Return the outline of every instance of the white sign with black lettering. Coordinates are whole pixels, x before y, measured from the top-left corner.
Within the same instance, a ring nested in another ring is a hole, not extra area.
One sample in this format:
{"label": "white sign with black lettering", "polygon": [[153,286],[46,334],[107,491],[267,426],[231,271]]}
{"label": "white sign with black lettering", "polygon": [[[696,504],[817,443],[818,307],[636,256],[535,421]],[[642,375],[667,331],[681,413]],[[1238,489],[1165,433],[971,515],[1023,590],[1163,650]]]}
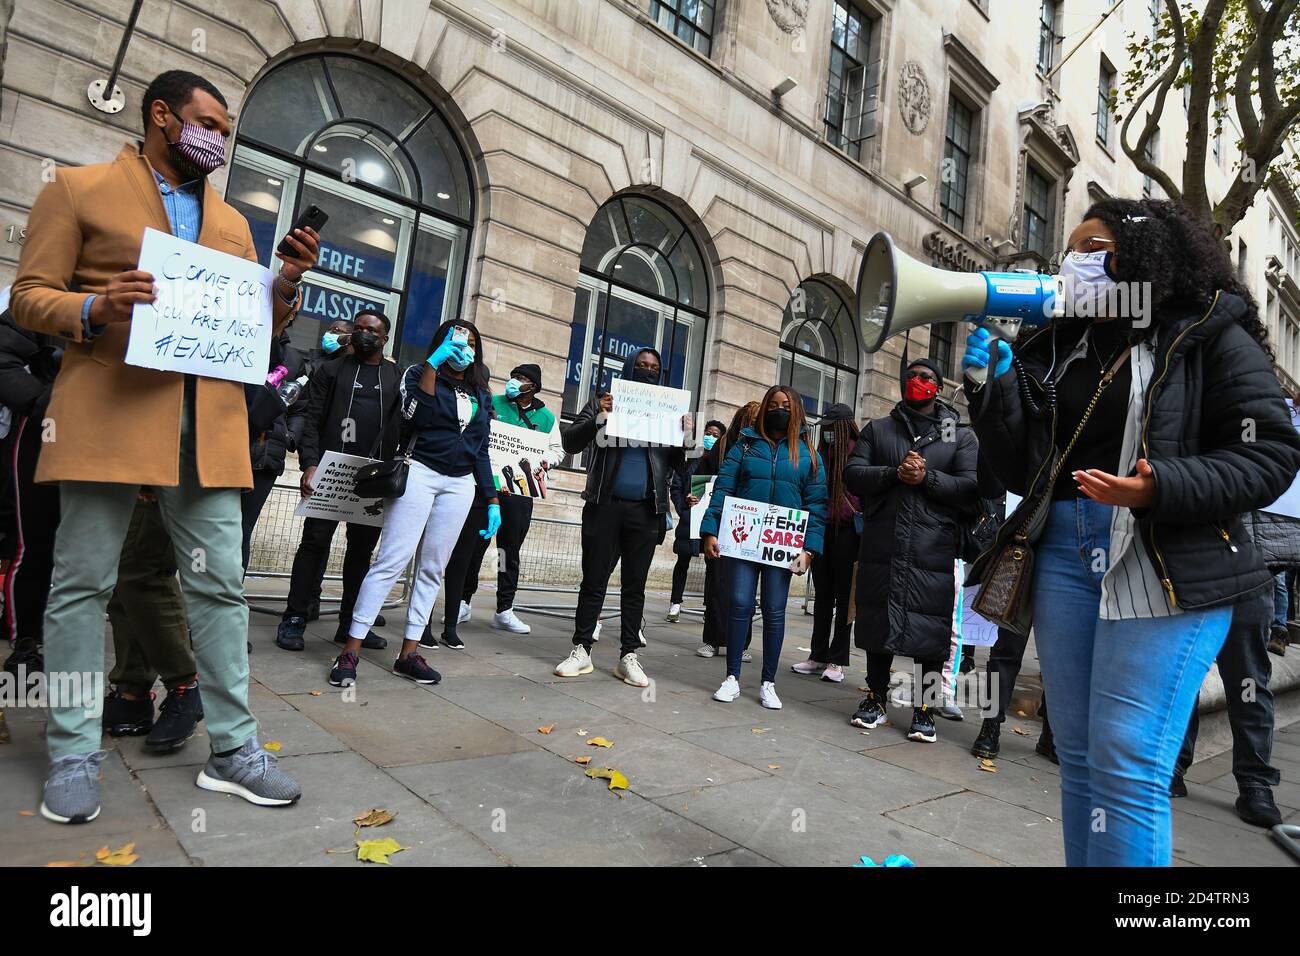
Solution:
{"label": "white sign with black lettering", "polygon": [[364,499],[358,498],[354,491],[357,470],[375,460],[327,450],[317,466],[313,481],[313,494],[298,505],[294,515],[375,526],[382,526],[384,519],[384,498]]}
{"label": "white sign with black lettering", "polygon": [[682,419],[690,412],[691,394],[689,390],[671,388],[619,378],[613,381],[611,387],[613,408],[608,418],[605,431],[606,436],[650,445],[680,447],[686,442]]}

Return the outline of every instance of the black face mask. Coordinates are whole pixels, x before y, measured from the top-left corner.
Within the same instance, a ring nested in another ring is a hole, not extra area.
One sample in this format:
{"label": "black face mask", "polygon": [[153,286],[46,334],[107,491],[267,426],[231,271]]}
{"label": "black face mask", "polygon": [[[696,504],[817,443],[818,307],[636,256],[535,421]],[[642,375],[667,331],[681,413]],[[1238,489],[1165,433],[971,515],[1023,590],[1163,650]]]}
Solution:
{"label": "black face mask", "polygon": [[768,432],[778,432],[787,430],[789,426],[791,414],[789,410],[783,409],[774,409],[765,412],[764,421],[765,430]]}
{"label": "black face mask", "polygon": [[364,358],[374,354],[380,347],[379,336],[368,330],[360,330],[353,333],[351,337],[351,343],[354,353]]}
{"label": "black face mask", "polygon": [[659,372],[650,369],[640,368],[634,368],[632,376],[633,380],[641,383],[650,384],[658,384],[659,378]]}

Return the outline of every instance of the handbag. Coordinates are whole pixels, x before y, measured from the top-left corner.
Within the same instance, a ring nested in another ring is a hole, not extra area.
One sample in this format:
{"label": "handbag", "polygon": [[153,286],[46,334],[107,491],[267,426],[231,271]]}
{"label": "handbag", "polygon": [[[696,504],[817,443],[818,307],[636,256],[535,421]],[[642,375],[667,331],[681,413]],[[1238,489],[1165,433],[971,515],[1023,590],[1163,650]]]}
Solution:
{"label": "handbag", "polygon": [[[415,436],[413,428],[405,434],[391,460],[375,462],[362,466],[357,472],[354,483],[354,493],[361,499],[381,498],[385,499],[401,497],[406,489],[410,460]],[[383,435],[382,429],[367,457],[373,457],[378,450]]]}
{"label": "handbag", "polygon": [[1033,609],[1030,591],[1032,586],[1035,558],[1033,544],[1040,535],[1046,519],[1046,506],[1065,462],[1081,434],[1102,394],[1122,364],[1127,361],[1131,349],[1124,349],[1116,361],[1103,375],[1066,449],[1055,455],[1048,480],[1037,501],[1030,507],[1027,518],[999,548],[983,576],[983,583],[972,605],[976,612],[1000,628],[1005,628],[1021,636],[1028,636],[1032,625]]}

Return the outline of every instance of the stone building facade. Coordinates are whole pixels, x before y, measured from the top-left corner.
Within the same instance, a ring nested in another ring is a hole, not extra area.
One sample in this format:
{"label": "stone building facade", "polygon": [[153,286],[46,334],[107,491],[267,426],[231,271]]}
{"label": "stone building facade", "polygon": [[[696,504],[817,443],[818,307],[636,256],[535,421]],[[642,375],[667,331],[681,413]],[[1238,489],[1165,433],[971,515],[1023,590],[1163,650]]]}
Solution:
{"label": "stone building facade", "polygon": [[[106,114],[89,103],[86,88],[109,73],[134,0],[17,0],[4,39],[0,103],[0,283],[13,276],[27,210],[54,166],[109,160],[138,130],[142,89],[163,68],[186,68],[207,76],[226,94],[236,119],[235,148],[218,186],[248,215],[265,258],[300,206],[316,201],[333,215],[295,343],[311,348],[325,319],[376,303],[396,319],[392,348],[399,361],[418,361],[437,322],[457,315],[478,323],[498,386],[519,361],[540,362],[546,402],[570,415],[635,346],[657,344],[674,383],[692,390],[699,418],[724,417],[777,380],[795,383],[814,414],[831,401],[847,401],[865,418],[883,414],[896,400],[900,338],[872,356],[861,348],[852,292],[865,243],[882,228],[911,256],[947,268],[971,270],[1041,265],[1096,196],[1141,194],[1143,179],[1117,146],[1118,128],[1098,118],[1102,68],[1122,76],[1126,35],[1149,29],[1149,5],[1131,0],[1051,76],[1045,76],[1112,5],[1108,0],[327,0],[225,0],[203,4],[144,0],[118,77],[126,108]],[[1240,229],[1243,268],[1282,333],[1296,322],[1294,193],[1259,201]],[[955,378],[964,330],[947,325],[914,330],[907,348],[940,357]],[[1173,103],[1158,155],[1172,170],[1182,161],[1178,108]],[[1300,350],[1300,327],[1282,357],[1293,382]]]}

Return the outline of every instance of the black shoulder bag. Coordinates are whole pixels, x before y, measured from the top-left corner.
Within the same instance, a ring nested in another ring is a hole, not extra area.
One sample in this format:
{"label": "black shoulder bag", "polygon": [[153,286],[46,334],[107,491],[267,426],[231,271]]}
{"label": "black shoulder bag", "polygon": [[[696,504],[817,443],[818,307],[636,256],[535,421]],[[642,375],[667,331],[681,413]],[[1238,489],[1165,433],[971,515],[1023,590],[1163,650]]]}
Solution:
{"label": "black shoulder bag", "polygon": [[[353,492],[360,498],[395,498],[403,495],[406,488],[411,455],[417,436],[413,428],[406,425],[392,460],[375,462],[364,466],[357,470]],[[373,458],[379,449],[383,436],[382,428],[368,456]]]}

